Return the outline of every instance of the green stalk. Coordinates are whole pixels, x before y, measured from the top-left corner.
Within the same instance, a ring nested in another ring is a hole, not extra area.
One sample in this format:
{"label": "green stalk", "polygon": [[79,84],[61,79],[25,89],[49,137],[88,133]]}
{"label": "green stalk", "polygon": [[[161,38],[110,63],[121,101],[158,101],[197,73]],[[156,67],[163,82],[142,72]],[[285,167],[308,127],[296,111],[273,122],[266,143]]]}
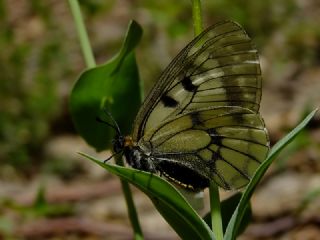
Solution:
{"label": "green stalk", "polygon": [[192,10],[193,20],[194,32],[195,36],[199,35],[202,32],[203,28],[202,17],[201,0],[191,0],[192,2]]}
{"label": "green stalk", "polygon": [[69,0],[69,3],[71,10],[75,23],[78,34],[79,39],[86,64],[88,68],[91,68],[96,66],[95,60],[92,51],[87,33],[85,27],[78,0]]}
{"label": "green stalk", "polygon": [[[79,0],[69,0],[69,3],[71,10],[75,23],[79,38],[81,46],[82,51],[84,56],[87,67],[91,68],[96,66],[96,64],[92,51],[87,33],[81,13],[80,7],[78,1]],[[121,180],[121,184],[123,193],[125,198],[128,210],[128,214],[134,231],[134,240],[143,240],[143,234],[139,222],[136,209],[133,200],[131,191],[129,185],[126,181]],[[124,165],[122,157],[118,157],[120,158],[116,158],[116,163],[122,166]]]}
{"label": "green stalk", "polygon": [[223,231],[221,215],[220,202],[219,192],[218,187],[215,183],[216,182],[211,181],[210,183],[209,192],[210,201],[211,213],[211,217],[212,229],[214,233],[216,240],[223,240]]}
{"label": "green stalk", "polygon": [[[220,201],[218,186],[212,181],[210,183],[209,191],[211,214],[212,230],[216,239],[217,240],[222,240],[223,238],[223,232],[222,221],[221,216]],[[201,0],[191,0],[192,2],[192,7],[193,23],[195,36],[199,35],[202,32],[203,28],[202,15],[201,4]]]}
{"label": "green stalk", "polygon": [[[140,225],[137,213],[132,196],[132,195],[128,182],[121,180],[120,179],[121,182],[122,190],[126,201],[129,218],[131,222],[131,224],[134,230],[134,239],[137,240],[143,240],[143,234]],[[122,166],[124,166],[124,164],[122,156],[116,156],[116,164]]]}

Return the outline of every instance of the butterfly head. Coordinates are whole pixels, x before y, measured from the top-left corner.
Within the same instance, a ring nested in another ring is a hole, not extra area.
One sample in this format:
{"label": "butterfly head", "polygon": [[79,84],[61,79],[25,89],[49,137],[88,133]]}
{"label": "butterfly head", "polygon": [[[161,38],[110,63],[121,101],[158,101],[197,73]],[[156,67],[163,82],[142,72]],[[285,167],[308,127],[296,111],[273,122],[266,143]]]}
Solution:
{"label": "butterfly head", "polygon": [[125,136],[118,134],[117,134],[114,139],[113,142],[113,149],[115,153],[119,153],[121,152],[127,147],[129,148],[133,146],[133,141],[131,137],[129,136]]}
{"label": "butterfly head", "polygon": [[120,135],[117,134],[114,139],[113,142],[113,149],[115,153],[119,153],[119,152],[123,151],[124,147],[124,136]]}
{"label": "butterfly head", "polygon": [[133,142],[131,137],[125,136],[122,135],[120,129],[119,125],[117,123],[110,112],[106,109],[104,109],[104,112],[108,115],[112,122],[110,123],[107,121],[103,120],[99,117],[96,118],[97,121],[105,124],[109,126],[115,130],[115,138],[112,140],[113,148],[115,154],[122,153],[126,147],[129,147],[133,145]]}

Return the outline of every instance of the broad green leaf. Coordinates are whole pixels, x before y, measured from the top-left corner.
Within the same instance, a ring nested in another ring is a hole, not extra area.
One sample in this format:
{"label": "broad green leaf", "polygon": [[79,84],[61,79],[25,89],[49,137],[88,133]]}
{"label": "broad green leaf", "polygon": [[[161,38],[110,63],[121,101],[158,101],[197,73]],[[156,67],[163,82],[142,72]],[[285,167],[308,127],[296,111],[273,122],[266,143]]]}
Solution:
{"label": "broad green leaf", "polygon": [[75,84],[70,97],[70,110],[75,127],[81,136],[86,140],[88,144],[94,147],[99,151],[111,147],[111,139],[113,139],[115,132],[112,128],[95,120],[99,117],[111,123],[113,122],[104,111],[104,109],[111,113],[118,123],[123,134],[127,134],[131,132],[131,127],[141,102],[138,69],[133,51],[140,39],[142,34],[142,28],[133,20],[129,26],[127,34],[122,47],[119,53],[115,57],[105,64],[85,71],[81,74],[78,80]]}
{"label": "broad green leaf", "polygon": [[212,231],[197,213],[193,209],[185,199],[169,182],[154,174],[130,168],[121,167],[116,165],[106,164],[87,155],[81,154],[83,155],[112,173],[129,182],[145,193],[152,201],[159,212],[182,239],[187,240],[201,239],[204,240],[210,240],[214,239]]}
{"label": "broad green leaf", "polygon": [[275,158],[285,146],[291,142],[303,129],[309,122],[318,110],[316,109],[309,114],[301,123],[282,139],[276,143],[269,153],[267,158],[259,167],[243,193],[243,194],[237,207],[233,214],[231,219],[227,227],[225,235],[224,240],[234,240],[236,237],[239,231],[240,224],[249,203],[250,198],[252,195],[257,185]]}

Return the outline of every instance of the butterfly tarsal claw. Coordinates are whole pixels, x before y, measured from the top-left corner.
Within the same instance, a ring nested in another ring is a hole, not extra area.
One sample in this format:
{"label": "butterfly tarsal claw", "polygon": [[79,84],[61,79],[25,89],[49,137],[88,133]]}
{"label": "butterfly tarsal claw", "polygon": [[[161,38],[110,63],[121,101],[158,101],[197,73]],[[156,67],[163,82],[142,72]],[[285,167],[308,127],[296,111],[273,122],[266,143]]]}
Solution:
{"label": "butterfly tarsal claw", "polygon": [[117,153],[113,154],[102,162],[105,164],[114,157]]}

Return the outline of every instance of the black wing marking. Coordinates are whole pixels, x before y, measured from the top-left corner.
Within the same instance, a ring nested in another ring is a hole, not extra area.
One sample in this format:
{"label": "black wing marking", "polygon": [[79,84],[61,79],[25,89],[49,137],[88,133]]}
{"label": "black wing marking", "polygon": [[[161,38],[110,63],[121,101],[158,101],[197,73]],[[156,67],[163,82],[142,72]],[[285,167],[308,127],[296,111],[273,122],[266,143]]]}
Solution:
{"label": "black wing marking", "polygon": [[196,111],[201,108],[215,107],[220,106],[240,106],[258,113],[261,95],[261,74],[259,62],[256,49],[252,45],[251,40],[241,26],[236,23],[229,21],[225,21],[210,27],[203,32],[184,48],[165,70],[145,100],[137,116],[134,126],[133,139],[137,141],[152,129],[156,128],[162,122],[188,112]]}
{"label": "black wing marking", "polygon": [[[239,189],[247,184],[256,169],[265,158],[269,148],[269,142],[267,133],[262,119],[260,115],[248,109],[237,107],[217,107],[204,109],[179,115],[159,125],[154,131],[150,131],[139,141],[138,145],[143,149],[149,148],[151,156],[159,170],[164,172],[172,178],[186,185],[192,185],[195,189],[202,188],[207,182],[203,179],[214,180],[220,186],[226,189]],[[181,174],[181,172],[187,172],[190,174]]]}

